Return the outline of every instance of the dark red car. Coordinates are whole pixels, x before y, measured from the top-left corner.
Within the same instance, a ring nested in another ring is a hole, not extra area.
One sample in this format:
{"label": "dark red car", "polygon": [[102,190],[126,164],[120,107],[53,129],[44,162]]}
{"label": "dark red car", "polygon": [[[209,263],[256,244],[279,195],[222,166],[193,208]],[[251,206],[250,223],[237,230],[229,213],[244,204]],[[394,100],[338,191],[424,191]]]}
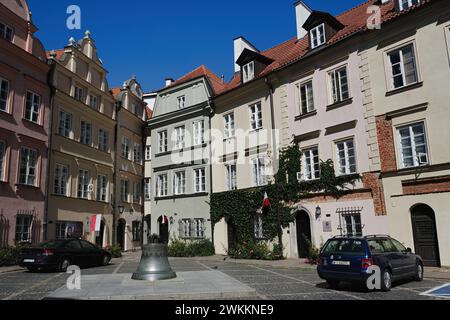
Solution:
{"label": "dark red car", "polygon": [[58,271],[65,272],[70,265],[75,265],[81,268],[86,267],[108,265],[111,259],[111,254],[107,251],[89,242],[82,240],[58,240],[45,242],[36,247],[23,248],[20,253],[18,262],[21,267],[27,268],[32,272],[40,270],[53,269],[57,269]]}

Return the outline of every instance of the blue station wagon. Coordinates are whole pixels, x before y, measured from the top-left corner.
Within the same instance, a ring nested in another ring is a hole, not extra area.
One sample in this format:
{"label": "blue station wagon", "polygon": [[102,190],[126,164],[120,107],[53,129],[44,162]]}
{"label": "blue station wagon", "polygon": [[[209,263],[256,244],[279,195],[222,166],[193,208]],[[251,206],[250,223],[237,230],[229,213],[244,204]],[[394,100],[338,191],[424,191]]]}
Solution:
{"label": "blue station wagon", "polygon": [[327,241],[320,253],[317,270],[320,278],[325,279],[331,288],[336,288],[340,282],[366,283],[371,274],[367,270],[372,266],[379,266],[381,273],[381,291],[391,291],[393,281],[411,278],[417,281],[422,281],[424,273],[422,258],[418,255],[414,254],[411,249],[407,248],[398,241],[388,236],[380,235],[373,236],[359,237],[335,237]]}

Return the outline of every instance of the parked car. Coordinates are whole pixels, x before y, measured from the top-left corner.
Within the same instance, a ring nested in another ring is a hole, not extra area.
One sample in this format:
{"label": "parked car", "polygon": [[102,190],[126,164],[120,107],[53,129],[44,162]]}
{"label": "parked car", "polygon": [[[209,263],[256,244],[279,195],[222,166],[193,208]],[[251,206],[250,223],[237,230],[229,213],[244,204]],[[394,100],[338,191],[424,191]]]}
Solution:
{"label": "parked car", "polygon": [[74,239],[76,240],[60,240],[44,242],[38,246],[25,248],[21,250],[19,257],[19,265],[28,269],[33,272],[35,271],[47,269],[56,269],[64,273],[70,265],[76,265],[80,267],[84,267],[108,265],[111,259],[111,254],[108,252],[87,241]]}
{"label": "parked car", "polygon": [[417,281],[422,281],[424,273],[423,262],[422,258],[418,255],[413,253],[411,249],[407,248],[398,241],[388,236],[380,235],[360,237],[335,237],[327,241],[320,252],[317,270],[320,277],[325,280],[331,288],[337,287],[341,281],[357,283],[366,283],[371,274],[368,271],[369,267],[376,265],[380,268],[381,274],[381,291],[390,291],[392,287],[393,282],[403,279],[413,279]]}

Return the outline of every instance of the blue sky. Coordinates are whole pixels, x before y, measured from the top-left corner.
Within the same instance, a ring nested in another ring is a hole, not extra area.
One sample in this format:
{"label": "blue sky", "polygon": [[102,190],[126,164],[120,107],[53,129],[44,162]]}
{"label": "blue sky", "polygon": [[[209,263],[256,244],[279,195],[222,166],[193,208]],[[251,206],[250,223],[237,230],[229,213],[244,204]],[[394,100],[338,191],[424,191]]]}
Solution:
{"label": "blue sky", "polygon": [[[33,20],[39,29],[37,34],[48,50],[63,48],[72,35],[77,39],[84,37],[84,30],[90,30],[104,65],[110,73],[108,77],[110,87],[119,86],[127,79],[135,74],[146,92],[161,88],[166,77],[178,78],[202,64],[206,65],[219,76],[224,75],[227,81],[231,78],[233,71],[233,38],[242,35],[263,51],[296,35],[294,0],[202,0],[184,1],[178,0],[162,1],[146,0],[122,1],[100,0],[28,0],[33,16]],[[364,1],[365,0],[305,0],[312,9],[338,14]],[[82,31],[66,29],[67,7],[73,4],[80,6],[82,14]]]}

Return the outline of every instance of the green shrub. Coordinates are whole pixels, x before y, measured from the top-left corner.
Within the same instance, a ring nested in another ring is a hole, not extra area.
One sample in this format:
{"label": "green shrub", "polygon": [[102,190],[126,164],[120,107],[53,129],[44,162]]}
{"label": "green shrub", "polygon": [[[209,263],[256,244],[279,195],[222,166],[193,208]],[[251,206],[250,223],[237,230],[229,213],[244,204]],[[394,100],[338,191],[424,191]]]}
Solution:
{"label": "green shrub", "polygon": [[111,246],[106,247],[106,250],[110,253],[112,258],[118,258],[122,257],[122,250],[120,245],[119,244],[115,244],[117,245]]}
{"label": "green shrub", "polygon": [[278,260],[283,259],[283,250],[282,246],[278,245],[274,245],[273,251],[270,249],[267,243],[263,242],[250,242],[236,245],[235,247],[228,250],[228,255],[235,259],[243,259],[266,260]]}
{"label": "green shrub", "polygon": [[315,247],[309,239],[304,235],[302,235],[304,238],[308,247],[308,253],[307,257],[308,263],[315,264],[317,263],[319,257],[320,251],[319,249]]}
{"label": "green shrub", "polygon": [[0,249],[0,267],[11,266],[13,266],[17,265],[21,247],[8,247],[10,248]]}
{"label": "green shrub", "polygon": [[214,244],[210,240],[204,239],[205,240],[186,241],[178,239],[172,239],[168,247],[169,257],[198,257],[211,256],[215,254]]}

